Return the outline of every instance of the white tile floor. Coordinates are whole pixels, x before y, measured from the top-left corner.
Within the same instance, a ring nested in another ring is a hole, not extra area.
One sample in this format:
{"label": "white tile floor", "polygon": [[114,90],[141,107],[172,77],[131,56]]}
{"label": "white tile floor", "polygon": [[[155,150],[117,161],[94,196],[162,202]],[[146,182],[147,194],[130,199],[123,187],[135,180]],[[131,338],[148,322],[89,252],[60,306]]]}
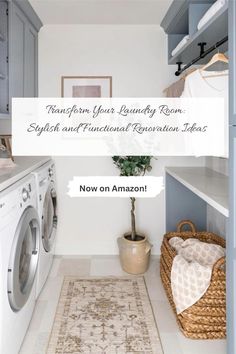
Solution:
{"label": "white tile floor", "polygon": [[[55,257],[54,262],[49,277],[41,294],[37,302],[33,317],[27,334],[21,350],[19,354],[46,354],[46,348],[50,333],[64,275],[93,276],[107,276],[111,275],[116,276],[128,275],[121,270],[118,256],[93,256],[91,257]],[[159,275],[159,261],[158,257],[153,257],[148,271],[145,276],[149,294],[152,304],[165,354],[226,354],[226,340],[206,341],[198,341],[186,339],[180,332],[169,304],[164,292]]]}

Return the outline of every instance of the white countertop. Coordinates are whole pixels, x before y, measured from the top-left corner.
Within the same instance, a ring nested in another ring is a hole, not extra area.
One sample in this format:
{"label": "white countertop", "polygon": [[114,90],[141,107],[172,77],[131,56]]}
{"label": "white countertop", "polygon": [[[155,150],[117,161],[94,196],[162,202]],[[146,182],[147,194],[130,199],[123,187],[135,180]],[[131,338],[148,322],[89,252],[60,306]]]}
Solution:
{"label": "white countertop", "polygon": [[205,167],[166,167],[166,172],[173,177],[190,190],[197,195],[207,203],[217,210],[222,214],[227,217],[229,216],[228,189],[228,177],[224,175]]}
{"label": "white countertop", "polygon": [[15,157],[13,162],[17,165],[16,166],[8,168],[0,168],[0,191],[4,190],[5,189],[14,183],[27,175],[45,163],[50,160],[50,157]]}

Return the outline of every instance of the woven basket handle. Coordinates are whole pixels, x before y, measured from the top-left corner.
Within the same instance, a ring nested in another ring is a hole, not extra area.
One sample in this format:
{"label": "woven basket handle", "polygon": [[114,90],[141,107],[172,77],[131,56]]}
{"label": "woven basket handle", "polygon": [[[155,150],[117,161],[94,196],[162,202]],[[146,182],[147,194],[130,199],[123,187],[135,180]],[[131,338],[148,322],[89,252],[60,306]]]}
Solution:
{"label": "woven basket handle", "polygon": [[177,225],[177,232],[181,233],[183,228],[183,226],[187,225],[188,226],[189,226],[192,232],[195,233],[196,233],[196,229],[195,225],[192,221],[188,220],[184,220],[180,222]]}
{"label": "woven basket handle", "polygon": [[222,267],[223,264],[224,266],[225,260],[226,257],[222,257],[214,264],[212,272],[213,270],[213,272],[217,271],[220,267]]}

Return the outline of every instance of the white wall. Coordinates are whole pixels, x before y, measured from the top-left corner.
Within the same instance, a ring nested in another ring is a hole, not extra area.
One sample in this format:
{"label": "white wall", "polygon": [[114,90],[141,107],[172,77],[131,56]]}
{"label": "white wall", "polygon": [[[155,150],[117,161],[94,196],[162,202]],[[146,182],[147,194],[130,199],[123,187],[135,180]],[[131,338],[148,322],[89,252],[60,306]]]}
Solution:
{"label": "white wall", "polygon": [[[61,90],[61,75],[113,75],[113,97],[149,97],[161,96],[164,88],[174,80],[174,67],[167,66],[167,58],[166,37],[159,26],[118,26],[92,26],[70,25],[66,26],[48,25],[41,29],[39,37],[39,96],[60,96]],[[58,236],[56,250],[56,254],[116,254],[118,251],[116,243],[116,238],[129,229],[129,211],[130,205],[128,199],[93,198],[71,199],[66,195],[68,181],[75,175],[115,175],[119,173],[113,165],[111,158],[99,157],[81,157],[69,158],[55,158],[57,171],[59,214]],[[158,253],[164,231],[164,192],[156,198],[137,201],[137,226],[140,231],[146,232],[154,246],[153,253]],[[153,162],[153,170],[151,174],[159,176],[164,176],[164,167],[168,165],[185,165],[204,164],[204,159],[182,158],[161,158]]]}

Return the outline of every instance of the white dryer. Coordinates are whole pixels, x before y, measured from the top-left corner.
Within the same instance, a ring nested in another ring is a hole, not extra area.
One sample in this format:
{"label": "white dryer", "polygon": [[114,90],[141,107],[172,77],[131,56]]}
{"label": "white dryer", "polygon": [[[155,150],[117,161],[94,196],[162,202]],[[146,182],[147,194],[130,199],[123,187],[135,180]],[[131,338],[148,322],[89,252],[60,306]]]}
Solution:
{"label": "white dryer", "polygon": [[35,180],[32,176],[28,175],[0,193],[0,285],[0,354],[17,354],[19,350],[31,319],[35,304],[36,296],[36,277],[39,252],[40,225],[37,210],[37,197]]}
{"label": "white dryer", "polygon": [[57,198],[55,184],[55,168],[54,164],[52,160],[51,160],[36,170],[31,173],[35,176],[38,198],[38,211],[40,222],[40,242],[39,263],[37,273],[36,298],[39,295],[44,285],[47,278],[53,261],[53,257],[55,248],[55,242],[57,222]]}

